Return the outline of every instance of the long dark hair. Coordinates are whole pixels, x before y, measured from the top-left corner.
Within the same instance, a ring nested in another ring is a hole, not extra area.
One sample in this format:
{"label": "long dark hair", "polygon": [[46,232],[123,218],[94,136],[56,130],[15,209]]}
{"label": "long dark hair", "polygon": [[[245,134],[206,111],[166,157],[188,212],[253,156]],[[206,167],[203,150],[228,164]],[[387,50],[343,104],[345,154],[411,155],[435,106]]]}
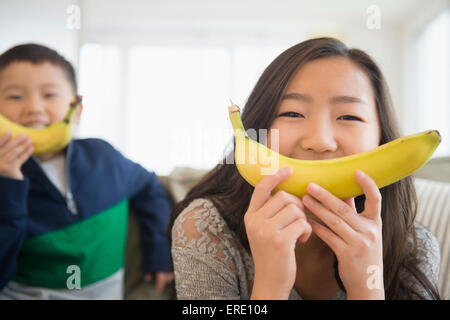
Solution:
{"label": "long dark hair", "polygon": [[[339,40],[332,38],[317,38],[308,40],[293,46],[282,53],[265,69],[250,95],[243,109],[242,120],[246,129],[254,128],[259,142],[258,129],[268,129],[275,117],[283,94],[290,80],[299,68],[306,63],[316,59],[333,56],[344,57],[354,62],[368,75],[373,88],[381,131],[380,145],[401,137],[400,129],[393,109],[389,91],[382,73],[370,56],[358,49],[349,49]],[[400,276],[400,270],[405,269],[422,284],[432,298],[439,299],[439,292],[418,267],[417,252],[417,244],[414,225],[417,207],[417,198],[412,178],[410,176],[379,190],[383,198],[381,215],[382,219],[384,282],[386,299],[412,299],[414,295],[425,299],[410,282]],[[185,198],[174,206],[169,224],[168,234],[171,241],[171,228],[176,217],[196,198],[205,198],[210,200],[222,215],[229,227],[239,239],[246,250],[250,252],[243,216],[247,210],[254,188],[241,177],[234,163],[230,164],[225,160],[233,158],[234,146],[223,160],[210,171],[190,190]],[[357,212],[362,212],[364,208],[365,195],[354,198]],[[336,280],[344,290],[337,271],[337,263],[335,263]],[[408,247],[408,237],[412,237],[414,245]]]}

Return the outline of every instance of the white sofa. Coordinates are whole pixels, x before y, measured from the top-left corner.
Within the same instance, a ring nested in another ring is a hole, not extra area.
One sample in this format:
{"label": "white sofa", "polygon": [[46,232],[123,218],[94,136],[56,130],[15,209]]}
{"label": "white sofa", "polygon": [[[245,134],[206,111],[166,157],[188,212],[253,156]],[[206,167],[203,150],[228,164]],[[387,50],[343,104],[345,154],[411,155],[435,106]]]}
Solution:
{"label": "white sofa", "polygon": [[438,285],[440,293],[442,299],[450,300],[450,156],[433,159],[422,168],[414,174],[416,189],[418,197],[418,210],[416,220],[422,224],[436,236],[440,246],[441,259],[439,280]]}

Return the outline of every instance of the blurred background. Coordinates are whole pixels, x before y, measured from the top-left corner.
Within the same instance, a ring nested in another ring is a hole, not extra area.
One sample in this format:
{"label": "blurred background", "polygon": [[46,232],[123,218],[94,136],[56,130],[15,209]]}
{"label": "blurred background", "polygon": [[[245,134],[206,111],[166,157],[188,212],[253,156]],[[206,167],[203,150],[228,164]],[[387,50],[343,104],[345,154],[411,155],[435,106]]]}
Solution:
{"label": "blurred background", "polygon": [[80,91],[84,98],[84,108],[77,137],[98,137],[107,140],[128,157],[160,175],[167,175],[177,166],[209,169],[220,161],[232,136],[227,109],[230,98],[242,107],[263,70],[276,56],[289,47],[311,37],[330,36],[339,38],[349,46],[359,48],[370,54],[379,65],[387,78],[397,115],[404,135],[430,129],[438,129],[443,139],[434,156],[450,155],[450,48],[450,0],[318,0],[312,1],[290,0],[188,0],[0,0],[0,52],[20,43],[31,42],[47,45],[64,55],[76,68]]}

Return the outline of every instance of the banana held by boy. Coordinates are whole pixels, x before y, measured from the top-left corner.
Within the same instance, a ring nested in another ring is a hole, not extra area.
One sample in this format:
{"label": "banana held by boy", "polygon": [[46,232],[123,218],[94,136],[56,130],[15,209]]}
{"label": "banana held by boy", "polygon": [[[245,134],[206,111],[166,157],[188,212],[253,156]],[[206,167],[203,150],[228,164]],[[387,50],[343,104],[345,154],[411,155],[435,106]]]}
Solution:
{"label": "banana held by boy", "polygon": [[379,188],[389,185],[413,173],[427,162],[441,142],[441,138],[437,130],[430,130],[402,137],[367,151],[352,155],[333,159],[321,160],[303,160],[286,157],[249,138],[241,120],[239,107],[233,104],[229,109],[229,114],[235,136],[235,162],[240,175],[254,187],[267,174],[281,168],[289,166],[293,169],[292,175],[277,186],[273,191],[282,190],[302,198],[307,192],[307,185],[313,182],[328,190],[342,200],[364,194],[361,187],[355,179],[355,172],[359,169],[369,175],[376,183]]}
{"label": "banana held by boy", "polygon": [[25,134],[32,140],[34,150],[32,154],[36,155],[56,151],[61,149],[68,145],[72,138],[73,132],[73,117],[82,100],[80,96],[78,96],[75,102],[70,104],[68,112],[63,120],[56,122],[45,128],[40,129],[36,128],[29,128],[13,122],[0,114],[0,136],[2,136],[8,132],[12,132],[12,138]]}

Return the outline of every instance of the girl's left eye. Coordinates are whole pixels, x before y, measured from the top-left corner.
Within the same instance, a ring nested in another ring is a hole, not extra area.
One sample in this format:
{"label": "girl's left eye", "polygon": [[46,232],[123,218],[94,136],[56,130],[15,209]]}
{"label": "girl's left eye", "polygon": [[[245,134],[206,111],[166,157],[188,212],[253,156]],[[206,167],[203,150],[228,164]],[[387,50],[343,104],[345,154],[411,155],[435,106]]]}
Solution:
{"label": "girl's left eye", "polygon": [[56,94],[54,93],[48,93],[44,95],[45,98],[49,98],[56,97]]}
{"label": "girl's left eye", "polygon": [[349,119],[342,119],[345,120],[350,120],[363,121],[359,118],[354,116],[349,115],[345,115],[340,117],[337,119],[346,118],[351,118]]}
{"label": "girl's left eye", "polygon": [[295,112],[286,112],[279,115],[281,118],[281,116],[288,117],[292,117],[296,118],[299,117],[303,117],[303,115],[299,113]]}

